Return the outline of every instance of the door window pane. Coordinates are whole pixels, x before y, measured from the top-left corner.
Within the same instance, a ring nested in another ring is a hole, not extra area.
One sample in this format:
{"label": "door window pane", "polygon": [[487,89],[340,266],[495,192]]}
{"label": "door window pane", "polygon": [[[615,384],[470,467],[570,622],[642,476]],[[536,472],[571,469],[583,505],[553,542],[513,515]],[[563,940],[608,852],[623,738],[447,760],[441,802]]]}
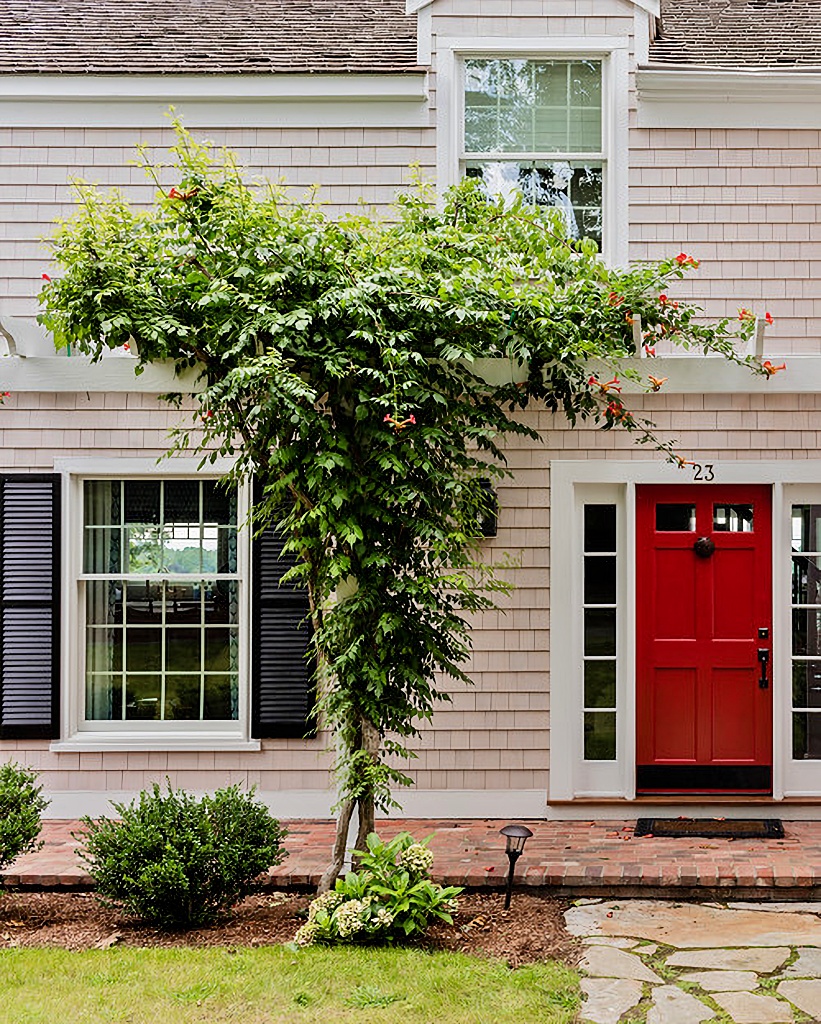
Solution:
{"label": "door window pane", "polygon": [[793,550],[797,552],[821,552],[821,505],[793,505],[791,522],[792,530],[792,542]]}
{"label": "door window pane", "polygon": [[821,605],[821,556],[815,555],[794,555],[792,559],[792,600],[793,604]]}
{"label": "door window pane", "polygon": [[585,504],[584,509],[584,551],[588,553],[605,552],[616,553],[616,506],[611,504]]}
{"label": "door window pane", "polygon": [[584,583],[584,601],[586,605],[611,605],[616,603],[616,558],[608,556],[603,557],[589,556],[585,558]]}
{"label": "door window pane", "polygon": [[665,503],[658,503],[656,507],[656,532],[694,532],[696,528],[696,506],[691,504]]}
{"label": "door window pane", "polygon": [[821,708],[821,661],[794,661],[792,671],[792,684],[793,708]]}
{"label": "door window pane", "polygon": [[793,760],[821,759],[821,713],[793,713]]}
{"label": "door window pane", "polygon": [[616,609],[585,609],[584,616],[584,654],[592,656],[607,656],[616,654]]}
{"label": "door window pane", "polygon": [[585,712],[584,717],[584,754],[585,760],[616,760],[616,714],[609,712]]}
{"label": "door window pane", "polygon": [[753,532],[753,505],[714,505],[713,531],[734,532]]}
{"label": "door window pane", "polygon": [[593,661],[587,660],[584,666],[584,702],[585,708],[603,708],[612,709],[616,707],[616,660],[599,660]]}

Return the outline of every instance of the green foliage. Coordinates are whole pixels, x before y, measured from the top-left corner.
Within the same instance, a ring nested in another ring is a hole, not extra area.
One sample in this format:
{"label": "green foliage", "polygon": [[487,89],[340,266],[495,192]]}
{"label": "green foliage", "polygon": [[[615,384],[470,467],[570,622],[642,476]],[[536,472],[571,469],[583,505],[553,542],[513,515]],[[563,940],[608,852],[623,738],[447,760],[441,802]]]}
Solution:
{"label": "green foliage", "polygon": [[417,843],[409,833],[401,833],[389,842],[383,842],[374,832],[367,837],[367,850],[355,852],[360,869],[337,880],[335,889],[317,897],[310,906],[308,922],[296,933],[298,945],[377,942],[384,943],[411,941],[422,937],[430,924],[439,919],[451,924],[461,887],[444,887],[431,881],[428,875],[434,858],[426,843]]}
{"label": "green foliage", "polygon": [[12,763],[5,763],[0,766],[0,870],[4,869],[21,855],[32,852],[40,847],[37,840],[41,830],[41,813],[48,806],[48,802],[42,795],[42,787],[37,784],[37,774],[19,765]]}
{"label": "green foliage", "polygon": [[[390,807],[392,786],[408,782],[391,755],[409,756],[408,742],[447,694],[448,681],[467,681],[471,620],[509,590],[508,580],[483,558],[475,524],[492,502],[483,481],[497,483],[507,475],[503,445],[507,437],[540,438],[521,413],[531,404],[564,413],[571,423],[590,418],[606,429],[621,426],[680,462],[671,445],[630,412],[615,373],[652,392],[663,384],[622,365],[635,351],[633,321],[641,316],[644,345],[664,339],[742,362],[734,347],[754,330],[754,320],[702,322],[694,305],[667,301],[666,290],[698,264],[686,254],[626,269],[607,265],[589,240],[569,240],[557,212],[488,197],[475,179],[449,190],[439,208],[430,189],[421,184],[398,196],[391,220],[360,214],[331,220],[312,196],[296,198],[281,185],[247,185],[232,155],[198,143],[178,125],[171,166],[159,167],[141,150],[140,162],[157,183],[173,175],[176,185],[146,210],[132,208],[122,196],[77,183],[78,212],[57,230],[52,249],[62,272],[43,287],[41,319],[57,339],[97,358],[108,348],[130,343],[144,363],[171,359],[179,372],[195,365],[202,373],[193,421],[177,429],[172,449],[235,458],[234,479],[254,473],[264,486],[264,500],[253,512],[257,526],[277,522],[299,564],[288,574],[310,590],[320,712],[336,735],[342,796]],[[370,726],[378,730],[379,750],[365,742]]]}
{"label": "green foliage", "polygon": [[287,856],[280,846],[287,833],[254,796],[231,786],[199,799],[181,790],[163,792],[156,783],[150,792],[144,791],[128,805],[113,804],[120,820],[83,818],[84,831],[74,836],[82,842],[81,857],[87,864],[100,896],[145,921],[163,928],[189,928],[209,923],[253,891],[257,877]]}

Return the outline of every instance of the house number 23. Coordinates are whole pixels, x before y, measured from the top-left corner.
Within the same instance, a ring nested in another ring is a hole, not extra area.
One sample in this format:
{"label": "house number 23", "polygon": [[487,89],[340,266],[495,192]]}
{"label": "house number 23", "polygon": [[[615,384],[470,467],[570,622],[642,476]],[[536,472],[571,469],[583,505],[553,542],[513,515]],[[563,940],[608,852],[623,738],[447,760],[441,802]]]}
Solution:
{"label": "house number 23", "polygon": [[711,482],[715,479],[714,464],[703,464],[695,463],[693,466],[693,480],[699,482]]}

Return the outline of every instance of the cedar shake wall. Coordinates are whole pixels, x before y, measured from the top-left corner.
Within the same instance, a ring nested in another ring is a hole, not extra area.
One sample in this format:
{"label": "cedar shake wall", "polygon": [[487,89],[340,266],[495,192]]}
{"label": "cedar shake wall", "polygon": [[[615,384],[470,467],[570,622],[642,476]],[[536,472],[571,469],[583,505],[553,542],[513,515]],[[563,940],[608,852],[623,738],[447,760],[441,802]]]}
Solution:
{"label": "cedar shake wall", "polygon": [[[474,633],[473,687],[454,687],[452,705],[442,704],[418,746],[419,758],[409,766],[420,790],[546,790],[549,741],[550,466],[551,459],[661,458],[635,446],[623,431],[602,432],[588,426],[571,431],[560,416],[535,411],[528,416],[543,434],[543,444],[518,440],[507,447],[513,479],[500,488],[501,510],[498,537],[485,544],[497,561],[507,552],[521,563],[509,575],[516,588],[502,611],[482,616]],[[261,791],[325,789],[328,783],[327,735],[311,740],[264,740],[260,753],[50,753],[46,741],[3,741],[2,753],[41,770],[48,791],[136,791],[168,776],[174,784],[200,791],[235,782],[258,785]],[[54,458],[81,455],[155,457],[165,451],[164,436],[177,415],[149,396],[109,394],[42,395],[15,394],[1,410],[3,469],[50,470]],[[657,395],[634,400],[660,427],[680,438],[682,450],[714,462],[774,458],[821,459],[821,395],[739,395]],[[561,584],[555,599],[563,600]]]}

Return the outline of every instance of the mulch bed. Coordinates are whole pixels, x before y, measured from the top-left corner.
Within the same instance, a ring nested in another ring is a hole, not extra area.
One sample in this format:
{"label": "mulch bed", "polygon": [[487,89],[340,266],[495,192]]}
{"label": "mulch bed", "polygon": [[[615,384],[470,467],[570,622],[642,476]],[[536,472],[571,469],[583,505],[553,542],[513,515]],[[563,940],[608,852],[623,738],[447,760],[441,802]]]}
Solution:
{"label": "mulch bed", "polygon": [[[245,899],[227,919],[211,927],[184,932],[164,932],[137,923],[102,905],[92,893],[0,893],[0,949],[19,947],[52,947],[76,950],[123,945],[145,947],[259,946],[290,942],[302,921],[311,896],[277,891]],[[460,907],[452,926],[441,924],[429,930],[428,948],[499,958],[514,966],[556,958],[572,964],[577,957],[577,943],[565,932],[562,912],[565,905],[549,896],[516,892],[510,912],[503,911],[503,893],[468,893],[461,897]]]}

